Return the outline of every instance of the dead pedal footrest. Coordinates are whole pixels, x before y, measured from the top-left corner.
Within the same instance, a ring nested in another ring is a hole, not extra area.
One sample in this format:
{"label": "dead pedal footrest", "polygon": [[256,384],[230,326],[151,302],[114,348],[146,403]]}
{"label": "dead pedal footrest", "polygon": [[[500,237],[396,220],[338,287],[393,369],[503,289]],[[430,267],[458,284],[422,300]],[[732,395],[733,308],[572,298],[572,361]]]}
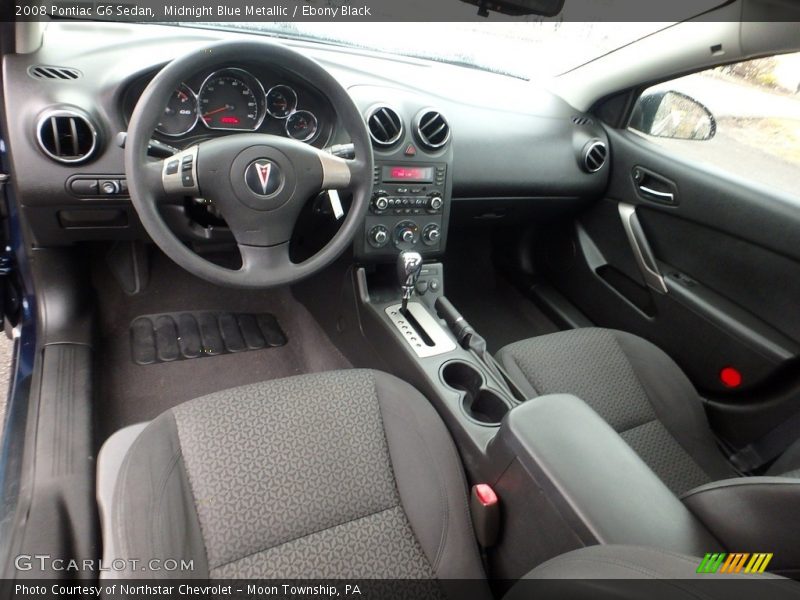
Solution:
{"label": "dead pedal footrest", "polygon": [[131,335],[132,358],[136,364],[144,365],[254,350],[285,345],[288,340],[274,315],[268,313],[250,314],[215,311],[193,311],[166,313],[140,316],[133,320],[130,327]]}

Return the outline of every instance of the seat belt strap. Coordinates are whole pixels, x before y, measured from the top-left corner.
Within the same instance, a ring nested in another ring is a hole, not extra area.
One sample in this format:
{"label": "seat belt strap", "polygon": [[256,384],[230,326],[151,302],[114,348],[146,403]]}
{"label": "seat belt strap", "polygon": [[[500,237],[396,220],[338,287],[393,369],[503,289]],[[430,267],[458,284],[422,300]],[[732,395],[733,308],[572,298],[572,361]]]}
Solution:
{"label": "seat belt strap", "polygon": [[736,451],[728,460],[741,472],[750,473],[760,468],[779,457],[794,443],[800,438],[800,412],[798,412],[758,440]]}

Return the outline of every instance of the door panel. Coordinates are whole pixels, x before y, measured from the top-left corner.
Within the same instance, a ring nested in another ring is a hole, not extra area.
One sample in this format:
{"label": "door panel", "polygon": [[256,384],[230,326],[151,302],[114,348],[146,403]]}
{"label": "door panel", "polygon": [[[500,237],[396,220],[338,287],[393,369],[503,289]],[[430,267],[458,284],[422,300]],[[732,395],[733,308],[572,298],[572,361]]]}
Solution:
{"label": "door panel", "polygon": [[[711,415],[731,442],[739,446],[765,433],[800,408],[800,201],[716,170],[684,161],[632,132],[608,131],[613,166],[607,198],[582,215],[561,246],[575,257],[570,268],[550,269],[555,284],[597,324],[627,330],[651,340],[673,357],[710,402]],[[742,384],[734,390],[724,385],[719,375],[724,367],[734,367],[742,374]],[[649,174],[647,181],[672,197],[669,203],[660,195],[641,194],[641,168]],[[663,283],[663,289],[647,267],[653,264]],[[626,216],[633,219],[633,227],[626,227]]]}

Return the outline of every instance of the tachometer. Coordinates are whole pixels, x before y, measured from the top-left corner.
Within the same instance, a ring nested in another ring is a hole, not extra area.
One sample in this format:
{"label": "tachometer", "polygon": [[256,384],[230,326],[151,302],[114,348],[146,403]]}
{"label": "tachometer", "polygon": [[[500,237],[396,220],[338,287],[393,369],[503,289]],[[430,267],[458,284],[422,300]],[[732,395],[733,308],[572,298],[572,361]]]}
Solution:
{"label": "tachometer", "polygon": [[182,83],[179,88],[171,95],[163,114],[155,130],[167,136],[180,136],[190,131],[195,125],[198,119],[197,110],[197,100],[193,91]]}
{"label": "tachometer", "polygon": [[211,74],[204,82],[198,97],[200,118],[209,129],[254,131],[261,125],[265,115],[265,96],[262,84],[254,77],[242,69],[227,69]]}
{"label": "tachometer", "polygon": [[284,85],[276,85],[269,90],[266,97],[266,104],[267,112],[275,118],[282,119],[287,117],[296,109],[298,100],[296,92],[291,87]]}
{"label": "tachometer", "polygon": [[318,129],[318,121],[314,114],[306,110],[301,110],[291,114],[287,119],[285,128],[287,135],[299,141],[311,141],[317,133]]}

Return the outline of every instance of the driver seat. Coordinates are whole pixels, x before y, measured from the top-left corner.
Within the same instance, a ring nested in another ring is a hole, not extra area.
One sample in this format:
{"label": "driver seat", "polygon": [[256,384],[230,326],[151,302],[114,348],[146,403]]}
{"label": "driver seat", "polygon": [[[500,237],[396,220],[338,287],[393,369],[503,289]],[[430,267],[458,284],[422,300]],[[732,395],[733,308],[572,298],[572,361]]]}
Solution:
{"label": "driver seat", "polygon": [[[390,375],[370,370],[345,370],[274,380],[217,392],[170,409],[148,424],[123,429],[107,440],[101,452],[98,467],[98,496],[103,524],[104,560],[109,565],[115,559],[139,559],[138,568],[106,572],[106,577],[338,579],[473,579],[471,592],[490,598],[484,575],[467,507],[466,482],[452,438],[430,403],[410,385]],[[141,571],[150,559],[194,561],[192,570]]]}

